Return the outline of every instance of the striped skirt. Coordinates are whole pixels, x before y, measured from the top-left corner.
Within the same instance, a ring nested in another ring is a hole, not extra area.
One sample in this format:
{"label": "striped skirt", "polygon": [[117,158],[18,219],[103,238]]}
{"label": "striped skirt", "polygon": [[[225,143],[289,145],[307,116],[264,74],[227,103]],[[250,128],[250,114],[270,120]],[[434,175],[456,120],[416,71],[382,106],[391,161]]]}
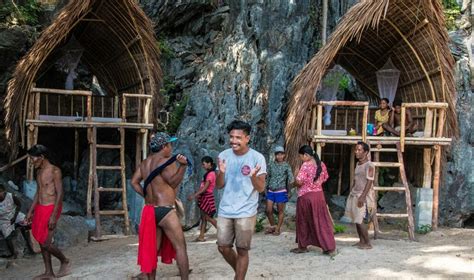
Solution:
{"label": "striped skirt", "polygon": [[202,194],[201,195],[198,200],[198,207],[204,212],[211,217],[215,216],[216,210],[214,195],[213,193],[206,192]]}

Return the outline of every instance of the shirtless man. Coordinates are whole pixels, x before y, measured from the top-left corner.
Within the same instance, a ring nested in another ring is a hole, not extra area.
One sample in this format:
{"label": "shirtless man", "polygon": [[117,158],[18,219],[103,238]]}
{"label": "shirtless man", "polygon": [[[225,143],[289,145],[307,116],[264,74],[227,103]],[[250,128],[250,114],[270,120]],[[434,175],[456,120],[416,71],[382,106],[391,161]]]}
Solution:
{"label": "shirtless man", "polygon": [[[396,136],[400,136],[401,122],[401,109],[402,101],[400,100],[396,100],[393,102],[394,110],[392,110],[389,123],[384,123],[383,126],[384,130],[388,131],[392,134]],[[407,107],[406,112],[406,117],[405,121],[406,125],[405,124],[406,133],[410,133],[411,134],[415,132],[417,128],[417,124],[413,120],[411,112]]]}
{"label": "shirtless man", "polygon": [[[37,276],[33,279],[52,279],[56,277],[62,277],[70,274],[70,260],[56,247],[52,244],[52,240],[57,222],[60,216],[62,208],[63,193],[62,178],[61,170],[50,162],[48,149],[42,145],[35,145],[27,151],[32,163],[37,171],[36,178],[38,187],[31,207],[27,215],[27,221],[32,223],[31,227],[33,236],[41,246],[41,251],[45,267],[45,273]],[[55,256],[62,263],[58,272],[55,276],[52,268],[51,255]]]}
{"label": "shirtless man", "polygon": [[[172,147],[171,143],[178,139],[161,132],[154,135],[150,143],[150,149],[153,153],[148,158],[144,160],[134,173],[131,183],[135,191],[145,198],[145,205],[143,210],[139,232],[138,264],[141,266],[141,271],[146,274],[148,279],[155,279],[156,275],[157,261],[157,249],[161,252],[162,262],[168,263],[164,260],[174,258],[174,253],[166,249],[174,250],[170,247],[171,243],[176,253],[176,259],[180,273],[181,279],[188,279],[189,269],[188,259],[185,240],[180,221],[175,208],[176,190],[184,176],[188,162],[185,156],[179,155],[172,157]],[[139,183],[145,178],[144,189]],[[179,167],[174,164],[174,160],[179,163]]]}

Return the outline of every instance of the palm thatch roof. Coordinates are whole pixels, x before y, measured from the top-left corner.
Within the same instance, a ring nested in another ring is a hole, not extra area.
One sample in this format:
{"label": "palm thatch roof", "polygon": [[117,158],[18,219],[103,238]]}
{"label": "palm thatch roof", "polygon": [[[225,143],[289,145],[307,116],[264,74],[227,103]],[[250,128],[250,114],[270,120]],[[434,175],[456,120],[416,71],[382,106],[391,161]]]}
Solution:
{"label": "palm thatch roof", "polygon": [[[445,102],[449,104],[448,117],[448,131],[453,135],[457,135],[457,126],[455,110],[455,86],[453,74],[454,61],[448,47],[449,38],[445,25],[444,15],[440,1],[386,0],[363,0],[348,11],[338,25],[326,44],[301,71],[294,80],[292,86],[292,94],[286,119],[285,130],[287,147],[291,154],[297,152],[299,146],[307,141],[307,129],[310,116],[309,112],[315,99],[315,93],[328,70],[335,64],[341,65],[353,76],[369,97],[378,99],[376,71],[381,68],[389,58],[401,72],[396,98],[402,98],[404,102],[425,102],[431,100],[438,102]],[[296,163],[294,157],[291,162]]]}
{"label": "palm thatch roof", "polygon": [[73,36],[84,49],[81,60],[98,79],[100,83],[110,96],[125,93],[138,93],[154,95],[155,107],[159,101],[158,96],[162,73],[159,64],[159,53],[152,23],[134,0],[81,0],[71,1],[64,7],[50,26],[44,30],[34,45],[18,64],[8,85],[5,103],[6,111],[5,121],[7,137],[11,146],[16,149],[19,138],[24,139],[25,120],[33,98],[29,93],[32,86],[58,59],[61,55],[62,49]]}

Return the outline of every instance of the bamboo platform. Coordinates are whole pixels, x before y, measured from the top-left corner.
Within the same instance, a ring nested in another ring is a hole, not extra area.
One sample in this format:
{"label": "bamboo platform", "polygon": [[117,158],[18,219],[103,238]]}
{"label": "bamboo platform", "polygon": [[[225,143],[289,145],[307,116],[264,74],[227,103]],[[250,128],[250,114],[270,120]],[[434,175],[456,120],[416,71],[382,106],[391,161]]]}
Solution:
{"label": "bamboo platform", "polygon": [[[433,202],[432,227],[436,230],[438,223],[438,211],[441,163],[441,148],[451,145],[452,139],[446,136],[446,111],[448,107],[447,103],[429,101],[424,103],[402,103],[400,117],[400,136],[372,136],[367,134],[367,126],[369,119],[369,102],[361,101],[320,101],[312,105],[309,127],[307,129],[308,140],[321,158],[323,148],[328,144],[351,145],[350,170],[350,182],[353,182],[355,165],[354,146],[360,141],[366,142],[373,147],[374,157],[378,158],[380,151],[394,151],[386,146],[397,145],[403,155],[406,146],[423,148],[423,188],[433,188]],[[406,112],[411,108],[424,112],[423,116],[418,116],[423,128],[421,137],[406,136]],[[334,125],[328,130],[323,130],[323,106],[345,107],[342,121],[338,120],[337,107],[334,115]],[[341,145],[341,156],[339,168],[337,194],[341,195],[342,175],[342,156],[344,149]],[[355,128],[361,135],[345,135],[349,127],[348,123],[355,118]],[[343,122],[343,128],[336,125]],[[348,109],[355,110],[350,113]],[[361,118],[359,116],[362,111]]]}

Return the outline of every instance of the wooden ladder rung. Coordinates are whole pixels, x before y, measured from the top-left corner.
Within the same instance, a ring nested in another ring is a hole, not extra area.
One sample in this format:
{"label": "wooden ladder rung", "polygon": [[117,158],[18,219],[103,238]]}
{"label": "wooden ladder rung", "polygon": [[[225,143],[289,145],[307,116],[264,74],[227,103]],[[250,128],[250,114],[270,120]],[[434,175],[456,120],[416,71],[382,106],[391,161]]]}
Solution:
{"label": "wooden ladder rung", "polygon": [[99,187],[98,190],[100,192],[123,192],[123,189],[119,188],[109,188]]}
{"label": "wooden ladder rung", "polygon": [[105,144],[97,144],[96,147],[101,149],[120,149],[121,147],[121,145]]}
{"label": "wooden ladder rung", "polygon": [[377,167],[390,167],[397,168],[401,167],[402,164],[397,162],[373,162],[374,166]]}
{"label": "wooden ladder rung", "polygon": [[397,152],[397,149],[395,148],[371,148],[370,151],[373,152]]}
{"label": "wooden ladder rung", "polygon": [[376,213],[377,217],[381,217],[394,218],[407,218],[408,216],[408,214],[404,213]]}
{"label": "wooden ladder rung", "polygon": [[102,215],[124,215],[125,213],[125,211],[123,210],[103,210],[99,211],[99,214]]}
{"label": "wooden ladder rung", "polygon": [[120,166],[96,166],[96,169],[99,170],[120,170],[123,168]]}
{"label": "wooden ladder rung", "polygon": [[404,191],[407,190],[403,187],[386,187],[374,186],[374,190],[377,191]]}

